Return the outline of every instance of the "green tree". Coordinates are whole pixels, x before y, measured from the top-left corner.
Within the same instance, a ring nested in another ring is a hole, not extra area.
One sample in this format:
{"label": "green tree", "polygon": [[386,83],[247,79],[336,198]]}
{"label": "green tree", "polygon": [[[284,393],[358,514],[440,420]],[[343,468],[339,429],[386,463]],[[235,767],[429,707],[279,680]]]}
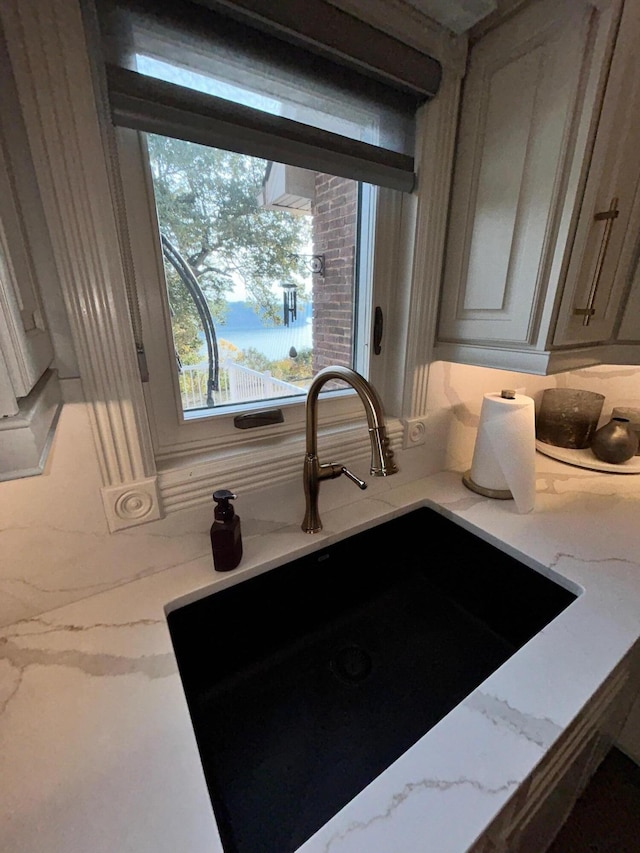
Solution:
{"label": "green tree", "polygon": [[[281,322],[281,296],[273,287],[285,281],[296,281],[303,297],[304,280],[300,259],[296,257],[310,241],[310,222],[308,217],[292,215],[284,211],[270,211],[260,207],[257,202],[268,163],[263,160],[165,137],[148,135],[148,145],[159,227],[188,262],[202,288],[217,328],[224,324],[228,296],[238,281],[244,282],[248,300],[262,317],[277,324]],[[169,263],[165,267],[177,353],[184,363],[194,362],[198,358],[200,321],[195,307],[180,278]]]}

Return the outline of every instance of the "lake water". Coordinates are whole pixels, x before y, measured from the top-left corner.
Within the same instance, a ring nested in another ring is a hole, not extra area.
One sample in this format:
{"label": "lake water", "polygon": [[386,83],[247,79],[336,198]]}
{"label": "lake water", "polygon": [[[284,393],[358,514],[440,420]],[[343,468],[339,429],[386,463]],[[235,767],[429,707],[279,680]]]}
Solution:
{"label": "lake water", "polygon": [[[218,342],[225,340],[242,350],[253,348],[272,361],[278,360],[288,357],[292,345],[298,352],[303,349],[312,347],[312,327],[310,322],[303,325],[262,329],[240,330],[229,329],[223,326],[218,329]],[[207,356],[206,345],[203,344],[201,351],[204,360]]]}

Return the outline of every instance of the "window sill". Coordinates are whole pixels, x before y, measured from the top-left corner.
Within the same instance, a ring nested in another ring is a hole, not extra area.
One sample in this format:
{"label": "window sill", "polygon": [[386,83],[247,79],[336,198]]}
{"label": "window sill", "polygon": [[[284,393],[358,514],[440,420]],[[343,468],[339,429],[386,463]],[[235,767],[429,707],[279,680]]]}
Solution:
{"label": "window sill", "polygon": [[43,473],[48,453],[62,406],[61,393],[57,373],[48,369],[43,375],[30,394],[19,402],[19,411],[15,416],[0,419],[0,482],[39,475]]}

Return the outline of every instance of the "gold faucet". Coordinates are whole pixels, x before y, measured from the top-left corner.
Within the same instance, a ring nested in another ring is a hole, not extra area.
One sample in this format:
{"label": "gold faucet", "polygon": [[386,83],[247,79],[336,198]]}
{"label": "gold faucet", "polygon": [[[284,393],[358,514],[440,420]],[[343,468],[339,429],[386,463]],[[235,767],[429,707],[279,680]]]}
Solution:
{"label": "gold faucet", "polygon": [[310,533],[319,532],[322,528],[318,507],[319,487],[322,480],[336,478],[344,474],[361,489],[366,489],[368,485],[339,463],[320,464],[317,453],[317,419],[318,397],[321,387],[331,379],[343,380],[356,391],[363,403],[366,413],[372,455],[370,473],[374,476],[388,476],[397,472],[397,467],[393,461],[393,452],[389,447],[381,401],[376,391],[364,377],[350,368],[339,366],[329,366],[318,372],[309,388],[306,403],[306,450],[303,474],[306,509],[304,519],[301,526],[303,531]]}

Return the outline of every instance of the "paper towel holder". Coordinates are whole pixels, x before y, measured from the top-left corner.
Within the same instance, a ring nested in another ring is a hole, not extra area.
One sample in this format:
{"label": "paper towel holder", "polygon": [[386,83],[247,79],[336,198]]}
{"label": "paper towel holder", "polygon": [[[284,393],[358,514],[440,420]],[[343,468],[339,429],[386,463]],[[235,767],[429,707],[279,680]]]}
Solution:
{"label": "paper towel holder", "polygon": [[[483,496],[495,499],[504,500],[513,500],[513,493],[508,489],[502,490],[487,488],[479,485],[472,480],[470,476],[471,468],[463,474],[462,481],[467,488]],[[516,391],[511,389],[502,389],[500,396],[505,399],[515,399],[516,395]]]}
{"label": "paper towel holder", "polygon": [[486,497],[503,500],[509,500],[513,499],[513,493],[509,490],[501,490],[486,488],[475,483],[470,476],[470,469],[463,474],[462,481],[466,487],[475,492]]}

